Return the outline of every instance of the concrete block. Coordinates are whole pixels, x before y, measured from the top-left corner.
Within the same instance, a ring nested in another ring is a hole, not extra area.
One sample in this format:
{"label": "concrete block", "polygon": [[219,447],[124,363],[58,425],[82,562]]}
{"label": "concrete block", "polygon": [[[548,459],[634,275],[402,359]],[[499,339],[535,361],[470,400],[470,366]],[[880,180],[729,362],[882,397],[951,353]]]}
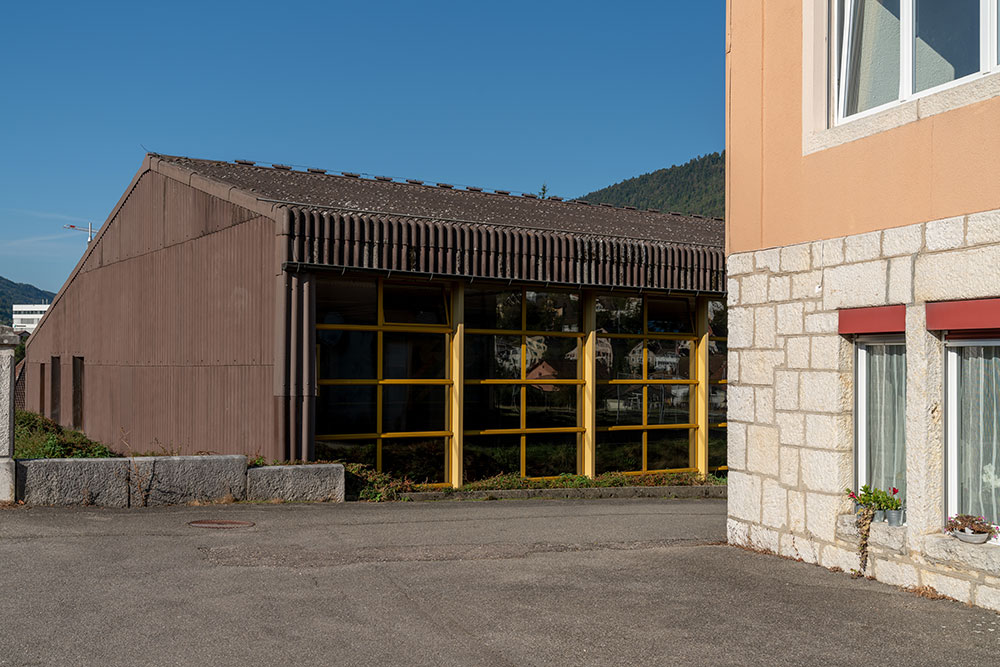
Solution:
{"label": "concrete block", "polygon": [[16,461],[16,497],[28,505],[46,506],[51,505],[91,505],[109,507],[129,507],[129,460],[121,458],[100,459],[40,459],[20,460]]}
{"label": "concrete block", "polygon": [[800,272],[810,270],[811,254],[811,248],[810,244],[799,244],[797,245],[787,246],[780,248],[780,270],[783,272]]}
{"label": "concrete block", "polygon": [[1000,243],[1000,211],[993,210],[974,214],[968,216],[966,234],[966,241],[968,245],[974,245],[990,243]]}
{"label": "concrete block", "polygon": [[856,262],[869,260],[877,258],[881,255],[881,232],[871,232],[869,233],[861,234],[845,237],[845,262]]}
{"label": "concrete block", "polygon": [[964,240],[964,217],[960,216],[926,223],[925,234],[926,247],[930,251],[952,249],[962,247]]}
{"label": "concrete block", "polygon": [[128,460],[130,466],[129,503],[134,507],[181,504],[197,501],[204,502],[235,500],[244,500],[246,493],[247,458],[242,455],[224,455],[220,456],[186,456],[138,457]]}
{"label": "concrete block", "polygon": [[250,468],[247,472],[247,500],[256,501],[264,501],[276,499],[287,501],[316,501],[343,502],[345,490],[344,483],[344,466],[339,464],[316,464],[312,465],[269,466]]}
{"label": "concrete block", "polygon": [[915,254],[920,251],[923,243],[923,224],[917,224],[883,230],[882,243],[882,254],[886,257]]}
{"label": "concrete block", "polygon": [[16,496],[15,490],[16,470],[16,465],[14,459],[2,459],[0,462],[0,504],[15,502]]}

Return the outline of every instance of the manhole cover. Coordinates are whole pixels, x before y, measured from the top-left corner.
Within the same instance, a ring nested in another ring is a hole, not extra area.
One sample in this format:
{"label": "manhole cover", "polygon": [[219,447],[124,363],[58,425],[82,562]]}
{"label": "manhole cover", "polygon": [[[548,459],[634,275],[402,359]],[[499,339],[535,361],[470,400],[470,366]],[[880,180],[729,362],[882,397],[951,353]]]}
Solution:
{"label": "manhole cover", "polygon": [[190,526],[199,528],[218,529],[229,529],[251,527],[255,525],[254,522],[233,520],[215,520],[210,519],[206,520],[199,520],[188,522]]}

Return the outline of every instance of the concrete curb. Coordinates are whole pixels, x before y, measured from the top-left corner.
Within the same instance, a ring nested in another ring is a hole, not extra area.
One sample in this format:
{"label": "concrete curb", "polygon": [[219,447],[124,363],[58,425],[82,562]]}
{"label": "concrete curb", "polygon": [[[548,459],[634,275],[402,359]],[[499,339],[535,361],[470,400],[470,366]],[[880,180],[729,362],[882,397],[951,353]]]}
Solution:
{"label": "concrete curb", "polygon": [[308,465],[269,466],[247,469],[247,500],[254,501],[280,500],[294,502],[343,502],[345,494],[345,476],[344,467],[339,464],[312,464]]}
{"label": "concrete curb", "polygon": [[590,499],[613,498],[664,498],[681,499],[704,498],[727,498],[727,485],[717,486],[683,486],[572,488],[503,490],[455,492],[418,492],[401,495],[403,500],[418,501],[469,500],[546,499]]}

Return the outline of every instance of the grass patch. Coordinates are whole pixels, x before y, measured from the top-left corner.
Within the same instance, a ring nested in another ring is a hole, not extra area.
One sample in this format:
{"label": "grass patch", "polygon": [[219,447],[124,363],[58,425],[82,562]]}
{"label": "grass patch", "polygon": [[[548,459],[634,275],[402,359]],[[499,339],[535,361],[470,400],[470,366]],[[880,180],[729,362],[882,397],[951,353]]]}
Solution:
{"label": "grass patch", "polygon": [[118,456],[102,443],[91,440],[83,433],[70,429],[64,428],[55,422],[40,415],[25,411],[17,411],[15,415],[14,434],[14,457],[21,459],[48,458],[106,458]]}

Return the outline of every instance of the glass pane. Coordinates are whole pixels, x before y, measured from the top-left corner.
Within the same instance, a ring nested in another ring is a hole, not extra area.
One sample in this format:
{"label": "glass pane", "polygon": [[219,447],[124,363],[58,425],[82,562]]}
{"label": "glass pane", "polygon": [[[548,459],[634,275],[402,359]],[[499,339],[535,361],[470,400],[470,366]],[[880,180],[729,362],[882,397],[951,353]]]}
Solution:
{"label": "glass pane", "polygon": [[383,439],[382,444],[382,471],[398,477],[404,476],[417,483],[441,483],[445,481],[445,461],[446,445],[444,439],[426,438],[402,438],[400,439]]}
{"label": "glass pane", "polygon": [[465,379],[521,379],[520,359],[520,336],[495,336],[487,334],[470,334],[465,336]]}
{"label": "glass pane", "polygon": [[377,462],[377,447],[375,441],[355,440],[339,440],[337,441],[316,441],[315,450],[317,461],[335,461],[345,463],[360,463],[369,465],[375,469]]}
{"label": "glass pane", "polygon": [[526,436],[525,455],[526,476],[533,477],[553,476],[565,473],[576,474],[577,468],[578,434],[540,434]]}
{"label": "glass pane", "polygon": [[447,337],[443,334],[430,334],[407,332],[384,332],[383,337],[383,355],[384,377],[390,379],[441,379],[446,377],[447,349]]}
{"label": "glass pane", "polygon": [[1000,409],[1000,346],[971,346],[960,348],[960,360],[958,396],[958,462],[959,512],[982,516],[995,524],[1000,524]]}
{"label": "glass pane", "polygon": [[896,100],[899,96],[900,64],[900,0],[856,0],[849,34],[845,39],[848,61],[846,86],[845,115],[849,116]]}
{"label": "glass pane", "polygon": [[642,425],[642,385],[615,385],[597,384],[597,397],[596,418],[598,426]]}
{"label": "glass pane", "polygon": [[613,379],[642,379],[643,339],[605,338],[597,338],[596,361],[598,379],[604,380]]}
{"label": "glass pane", "polygon": [[691,412],[690,389],[689,385],[650,385],[647,389],[647,424],[684,424],[693,423],[694,418]]}
{"label": "glass pane", "polygon": [[692,344],[690,341],[662,340],[648,340],[647,345],[647,379],[690,379],[690,352]]}
{"label": "glass pane", "polygon": [[689,454],[690,450],[690,431],[685,429],[679,430],[653,430],[647,432],[647,470],[661,470],[692,467]]}
{"label": "glass pane", "polygon": [[724,380],[728,378],[727,366],[728,360],[728,354],[727,343],[723,341],[713,341],[709,340],[709,379],[712,381]]}
{"label": "glass pane", "polygon": [[919,92],[977,72],[980,68],[980,0],[915,0],[914,15],[914,91]]}
{"label": "glass pane", "polygon": [[427,385],[388,385],[383,387],[383,432],[447,431],[448,425],[446,419],[447,387]]}
{"label": "glass pane", "polygon": [[708,301],[709,336],[718,337],[728,337],[727,311],[725,302],[721,301]]}
{"label": "glass pane", "polygon": [[527,390],[527,405],[526,428],[535,428],[577,427],[577,395],[579,390],[577,386],[569,385],[528,385]]}
{"label": "glass pane", "polygon": [[520,461],[521,455],[520,436],[465,436],[463,444],[463,461],[465,481],[475,481],[495,476],[501,474],[511,474],[520,475]]}
{"label": "glass pane", "polygon": [[470,329],[521,329],[521,290],[488,290],[467,288],[465,292],[465,326]]}
{"label": "glass pane", "polygon": [[377,284],[373,281],[333,280],[320,279],[317,283],[316,308],[316,324],[339,324],[372,325],[377,324]]}
{"label": "glass pane", "polygon": [[373,386],[321,386],[316,404],[316,435],[333,435],[373,433],[377,432],[377,415],[376,396],[377,388]]}
{"label": "glass pane", "polygon": [[373,331],[338,331],[322,330],[317,332],[317,342],[319,346],[319,355],[320,379],[377,379],[377,334]]}
{"label": "glass pane", "polygon": [[642,433],[638,431],[617,431],[615,432],[597,432],[596,451],[596,474],[613,471],[642,471]]}
{"label": "glass pane", "polygon": [[655,299],[649,298],[647,302],[648,329],[650,333],[694,333],[693,305],[690,299]]}
{"label": "glass pane", "polygon": [[520,385],[465,385],[463,426],[467,430],[476,430],[520,428]]}
{"label": "glass pane", "polygon": [[727,465],[727,428],[709,428],[708,449],[708,464],[709,468],[715,468]]}
{"label": "glass pane", "polygon": [[900,499],[905,499],[906,478],[905,428],[906,364],[905,345],[869,345],[867,349],[866,426],[867,436],[867,480],[870,485],[882,489],[900,488]]}
{"label": "glass pane", "polygon": [[599,296],[596,300],[596,330],[609,333],[642,334],[642,297],[610,296]]}
{"label": "glass pane", "polygon": [[709,385],[709,423],[714,424],[727,422],[727,385]]}
{"label": "glass pane", "polygon": [[442,324],[447,324],[447,316],[446,303],[449,293],[445,288],[437,286],[423,286],[384,284],[383,305],[385,321],[391,323]]}
{"label": "glass pane", "polygon": [[580,331],[580,296],[576,293],[527,291],[525,295],[526,299],[526,330],[541,331],[574,332]]}
{"label": "glass pane", "polygon": [[576,379],[578,375],[578,339],[573,338],[546,336],[527,336],[525,340],[526,348],[526,379],[532,380],[539,379]]}

